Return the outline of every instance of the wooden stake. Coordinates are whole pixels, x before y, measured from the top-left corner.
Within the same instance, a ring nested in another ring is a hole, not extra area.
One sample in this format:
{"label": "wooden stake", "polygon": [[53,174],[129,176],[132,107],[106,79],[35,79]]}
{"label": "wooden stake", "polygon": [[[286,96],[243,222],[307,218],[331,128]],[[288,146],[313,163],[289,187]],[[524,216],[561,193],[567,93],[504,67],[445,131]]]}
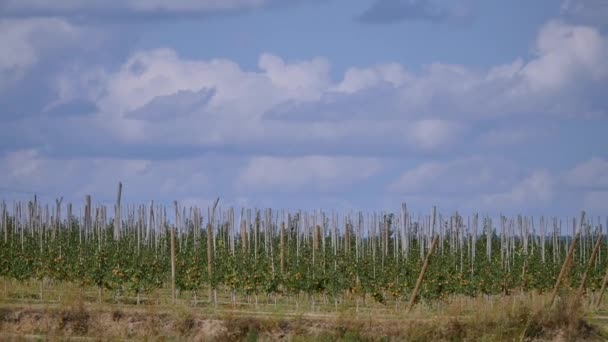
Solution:
{"label": "wooden stake", "polygon": [[438,235],[435,235],[430,248],[426,257],[420,273],[413,292],[408,305],[405,312],[410,312],[414,304],[419,291],[423,281],[423,279],[429,264],[430,258],[436,247],[438,240]]}
{"label": "wooden stake", "polygon": [[285,262],[285,248],[286,250],[285,241],[285,232],[286,234],[285,227],[285,223],[283,222],[281,223],[280,242],[281,247],[280,254],[280,268],[281,274],[284,274]]}
{"label": "wooden stake", "polygon": [[595,245],[591,256],[588,263],[587,268],[582,278],[581,282],[579,286],[577,295],[576,299],[579,300],[582,296],[584,291],[584,287],[588,278],[589,273],[594,263],[600,247],[601,245],[602,236],[601,231],[598,234],[597,240]]}
{"label": "wooden stake", "polygon": [[596,307],[600,307],[599,306],[601,303],[606,287],[608,283],[608,269],[607,267],[605,275],[603,279],[601,287],[598,298],[596,302]]}
{"label": "wooden stake", "polygon": [[86,195],[85,200],[85,219],[84,217],[85,225],[85,230],[90,230],[91,226],[92,217],[91,202],[91,195]]}
{"label": "wooden stake", "polygon": [[175,269],[175,231],[175,226],[173,226],[172,225],[170,234],[171,242],[170,240],[171,248],[171,281],[172,297],[172,301],[174,305],[176,301],[175,279],[176,270]]}
{"label": "wooden stake", "polygon": [[579,225],[579,229],[576,233],[574,238],[570,246],[568,253],[558,276],[551,298],[550,302],[550,306],[553,306],[558,293],[560,284],[563,278],[566,273],[575,248],[580,236],[580,232],[585,215],[585,211],[581,211],[581,215]]}
{"label": "wooden stake", "polygon": [[116,240],[120,238],[120,232],[122,224],[121,211],[121,203],[122,183],[120,182],[119,181],[117,193],[117,198],[115,206],[115,212],[114,233],[114,239],[117,239]]}
{"label": "wooden stake", "polygon": [[[209,280],[210,290],[211,288],[213,269],[213,236],[212,227],[211,223],[208,223],[207,228],[207,267]],[[211,296],[211,291],[210,294]]]}
{"label": "wooden stake", "polygon": [[3,200],[2,205],[2,222],[4,233],[4,240],[6,244],[8,240],[8,217],[7,208],[5,203]]}
{"label": "wooden stake", "polygon": [[[59,228],[60,228],[61,224],[61,205],[63,198],[63,197],[58,198],[60,199],[56,199],[55,215],[54,230],[54,235],[57,236]],[[36,208],[33,209],[36,210]]]}
{"label": "wooden stake", "polygon": [[[523,293],[525,289],[525,287],[527,283],[525,279],[525,277],[527,270],[527,256],[524,260],[522,268],[522,273],[521,280],[522,278],[521,287],[521,292]],[[506,278],[505,279],[506,281]]]}

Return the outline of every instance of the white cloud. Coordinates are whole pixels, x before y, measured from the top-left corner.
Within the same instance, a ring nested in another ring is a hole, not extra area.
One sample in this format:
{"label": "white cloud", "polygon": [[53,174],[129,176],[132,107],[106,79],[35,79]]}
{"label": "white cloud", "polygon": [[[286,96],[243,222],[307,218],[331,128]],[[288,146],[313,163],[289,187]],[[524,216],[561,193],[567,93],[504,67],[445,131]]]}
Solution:
{"label": "white cloud", "polygon": [[6,167],[5,172],[15,178],[26,178],[33,177],[35,178],[41,176],[38,172],[40,170],[41,162],[38,158],[38,151],[31,149],[14,151],[7,154],[4,160]]}
{"label": "white cloud", "polygon": [[365,181],[380,170],[380,164],[378,160],[365,158],[361,159],[349,157],[307,156],[294,158],[260,157],[254,157],[239,176],[239,183],[246,188],[262,190],[286,191],[301,190],[306,191],[315,190],[320,191],[333,190],[358,181]]}
{"label": "white cloud", "polygon": [[608,188],[608,161],[600,158],[593,158],[577,165],[572,169],[565,172],[563,176],[565,183],[571,186],[586,188]]}
{"label": "white cloud", "polygon": [[140,120],[159,121],[169,121],[179,117],[187,116],[206,107],[215,94],[215,90],[204,88],[196,92],[181,90],[173,94],[165,96],[157,96],[145,105],[127,114],[127,117]]}
{"label": "white cloud", "polygon": [[346,71],[343,80],[334,87],[333,90],[340,92],[351,94],[362,90],[380,86],[384,83],[388,83],[394,86],[401,86],[410,76],[403,66],[397,63],[390,63],[388,64],[381,64],[367,68],[351,68]]}
{"label": "white cloud", "polygon": [[468,119],[496,118],[501,116],[554,115],[576,117],[588,115],[606,115],[606,101],[590,90],[608,86],[608,40],[597,28],[569,24],[555,19],[544,25],[538,34],[533,55],[527,61],[519,58],[510,63],[494,66],[485,70],[434,62],[424,67],[420,74],[409,73],[402,67],[392,64],[383,67],[393,69],[396,78],[390,81],[379,71],[383,66],[349,69],[335,90],[350,94],[354,97],[361,96],[361,91],[382,87],[382,103],[393,107],[388,111],[383,107],[376,115],[399,113],[403,117],[417,117],[432,116]]}
{"label": "white cloud", "polygon": [[417,200],[430,205],[434,204],[471,210],[478,210],[496,212],[537,212],[550,208],[554,213],[575,208],[584,209],[596,214],[604,214],[608,208],[606,199],[608,186],[608,162],[599,158],[593,158],[561,171],[557,170],[552,172],[542,169],[531,170],[526,166],[511,160],[484,156],[467,157],[448,161],[437,160],[420,163],[402,173],[398,178],[388,185],[387,190],[394,195],[406,196],[409,201]]}
{"label": "white cloud", "polygon": [[[595,158],[562,173],[534,172],[517,162],[494,157],[463,157],[461,147],[471,140],[496,146],[520,144],[539,135],[527,127],[513,127],[511,122],[505,127],[495,118],[563,116],[578,118],[589,112],[602,114],[606,107],[605,96],[597,96],[608,82],[607,38],[597,29],[552,20],[539,33],[534,57],[483,69],[433,62],[416,73],[397,63],[373,65],[367,68],[349,68],[339,80],[331,79],[330,64],[326,59],[289,60],[270,54],[261,54],[257,68],[247,70],[232,60],[187,58],[168,48],[135,51],[118,67],[71,65],[51,81],[56,93],[41,107],[46,115],[69,104],[89,104],[98,111],[88,116],[22,118],[0,125],[0,134],[14,146],[39,146],[35,149],[14,151],[0,160],[0,171],[8,176],[4,184],[83,194],[91,192],[112,196],[118,179],[141,197],[170,196],[204,202],[229,189],[254,194],[267,192],[338,193],[361,183],[386,189],[394,195],[406,195],[410,198],[456,198],[463,203],[480,203],[485,206],[518,208],[543,205],[567,197],[566,190],[577,192],[571,201],[584,199],[588,205],[601,200],[608,181],[608,161]],[[15,70],[24,75],[43,62],[45,49],[54,49],[44,30],[60,41],[83,38],[80,30],[59,19],[22,20],[0,20],[0,48],[13,53],[0,56],[0,73]],[[353,156],[376,156],[380,154],[425,159],[404,172],[387,188],[378,159]],[[481,137],[470,139],[478,125],[488,129]],[[215,159],[232,152],[229,164]],[[467,146],[467,153],[475,154],[477,146]],[[175,158],[176,154],[197,155],[191,158]],[[49,158],[48,153],[62,153],[62,157]],[[212,150],[213,157],[199,157]],[[72,155],[97,154],[85,158]]]}
{"label": "white cloud", "polygon": [[580,208],[596,214],[604,214],[608,207],[605,203],[608,194],[605,190],[608,186],[608,162],[598,158],[593,158],[568,169],[551,173],[546,170],[535,170],[527,177],[514,185],[506,191],[497,191],[479,196],[468,201],[468,206],[472,208],[479,207],[490,210],[501,208],[509,210],[532,211],[549,207],[553,209],[569,210]]}
{"label": "white cloud", "polygon": [[480,205],[486,208],[491,208],[495,210],[498,208],[514,208],[518,210],[527,210],[528,208],[541,208],[545,206],[554,198],[555,192],[555,186],[553,177],[547,170],[536,170],[528,177],[524,179],[519,183],[514,185],[510,190],[503,192],[480,196],[478,200],[471,201],[473,205]]}
{"label": "white cloud", "polygon": [[[53,109],[58,104],[78,103],[79,96],[92,103],[82,108],[98,108],[99,112],[89,118],[46,125],[72,131],[86,125],[114,144],[177,145],[206,148],[224,148],[275,149],[324,154],[330,146],[336,151],[351,152],[378,149],[402,152],[430,153],[457,148],[469,134],[472,121],[511,115],[581,115],[605,112],[604,99],[577,88],[592,87],[596,89],[608,83],[606,39],[597,30],[553,21],[540,31],[537,46],[538,55],[526,63],[521,59],[485,70],[439,63],[429,64],[419,73],[408,72],[403,65],[393,63],[349,69],[337,83],[331,79],[329,62],[321,57],[308,60],[286,60],[270,54],[261,54],[256,70],[245,70],[235,62],[225,59],[204,60],[183,58],[173,50],[164,48],[134,52],[118,69],[79,68],[58,78],[56,85],[59,96],[44,107]],[[512,143],[525,138],[522,132],[492,132],[481,139],[497,144]],[[193,105],[184,110],[184,94],[199,94],[201,101],[192,96],[187,101]],[[214,89],[213,97],[205,101],[200,89]],[[151,116],[167,120],[150,120]]]}
{"label": "white cloud", "polygon": [[39,62],[41,55],[47,50],[56,48],[66,42],[76,40],[80,35],[79,29],[69,24],[64,20],[53,18],[37,18],[35,19],[0,19],[0,49],[3,51],[0,54],[0,91],[3,84],[9,80],[19,80],[33,66]]}
{"label": "white cloud", "polygon": [[401,174],[399,178],[389,185],[388,191],[410,195],[420,195],[433,196],[442,194],[453,196],[469,196],[473,194],[483,194],[493,191],[509,189],[515,183],[520,172],[518,167],[511,162],[498,158],[474,156],[445,161],[438,160],[421,163]]}
{"label": "white cloud", "polygon": [[431,150],[441,147],[453,142],[455,140],[465,131],[462,124],[436,119],[429,119],[415,122],[410,126],[407,127],[407,133],[406,138],[416,146],[419,146],[424,149]]}
{"label": "white cloud", "polygon": [[[245,71],[231,61],[219,59],[207,61],[182,59],[175,51],[168,49],[135,52],[116,72],[98,71],[87,73],[87,80],[83,81],[81,75],[75,75],[72,84],[64,79],[61,89],[87,89],[86,83],[94,79],[92,90],[87,92],[89,98],[96,98],[99,113],[90,119],[90,124],[114,136],[116,140],[128,143],[154,144],[158,142],[196,146],[314,146],[321,147],[331,144],[337,147],[352,145],[351,137],[358,136],[362,144],[388,146],[400,149],[430,151],[448,146],[466,132],[463,124],[454,121],[431,118],[410,121],[400,118],[391,122],[382,119],[382,115],[376,120],[375,106],[358,108],[347,103],[336,105],[335,123],[327,122],[331,114],[323,111],[302,120],[266,119],[267,112],[281,103],[292,102],[296,104],[319,103],[322,94],[336,94],[329,75],[329,65],[326,60],[317,58],[307,61],[287,62],[276,56],[264,53],[260,58],[258,71]],[[189,94],[188,103],[201,104],[187,107],[188,116],[184,111],[184,94]],[[201,89],[213,89],[213,96],[199,93]],[[348,120],[343,115],[346,108],[353,119],[358,116],[359,120]],[[292,112],[294,107],[286,107],[288,112]],[[202,96],[198,102],[194,94]]]}
{"label": "white cloud", "polygon": [[87,194],[94,194],[97,198],[112,199],[117,184],[120,180],[124,183],[126,199],[147,200],[177,196],[191,196],[196,193],[205,192],[212,188],[209,182],[212,167],[206,163],[214,158],[200,158],[164,160],[129,159],[84,157],[80,158],[65,158],[44,156],[37,150],[28,149],[14,151],[0,158],[0,172],[5,176],[0,183],[0,187],[5,188],[23,189],[33,192],[50,195],[65,195],[72,200],[82,198]]}
{"label": "white cloud", "polygon": [[583,80],[590,80],[594,81],[604,79],[608,76],[608,43],[598,30],[591,27],[569,25],[559,21],[550,21],[540,31],[536,45],[538,57],[526,65],[522,70],[531,90],[536,91],[550,91],[562,89],[570,86],[572,82]]}
{"label": "white cloud", "polygon": [[107,74],[106,96],[100,100],[103,110],[120,113],[140,108],[158,96],[168,96],[182,90],[197,91],[203,88],[215,89],[215,93],[209,104],[214,109],[229,109],[234,115],[256,116],[278,102],[290,99],[305,99],[323,90],[327,83],[328,63],[321,59],[314,59],[309,62],[286,63],[279,57],[264,53],[260,58],[260,72],[248,72],[243,70],[234,62],[225,59],[199,60],[182,59],[173,49],[157,49],[134,53],[118,71]]}
{"label": "white cloud", "polygon": [[271,81],[274,86],[287,91],[289,98],[299,98],[303,100],[317,100],[322,92],[330,85],[329,72],[329,62],[322,58],[315,58],[309,62],[305,61],[286,64],[282,59],[274,55],[265,53],[261,55],[259,62],[259,67]]}

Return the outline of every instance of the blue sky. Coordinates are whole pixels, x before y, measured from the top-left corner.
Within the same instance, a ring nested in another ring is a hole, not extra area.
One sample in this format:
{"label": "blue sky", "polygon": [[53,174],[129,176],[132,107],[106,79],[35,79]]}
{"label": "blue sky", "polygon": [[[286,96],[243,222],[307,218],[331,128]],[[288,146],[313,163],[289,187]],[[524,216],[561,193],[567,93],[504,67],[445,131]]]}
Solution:
{"label": "blue sky", "polygon": [[219,195],[225,205],[286,208],[397,209],[402,201],[423,212],[435,204],[445,211],[575,215],[581,208],[599,216],[608,213],[608,1],[600,0],[481,1],[477,0],[183,0],[72,1],[0,0],[0,175],[0,198],[9,200],[38,194],[49,202],[59,196],[80,203],[88,193],[98,202],[112,202],[117,182],[123,181],[125,202],[157,202],[207,205]]}

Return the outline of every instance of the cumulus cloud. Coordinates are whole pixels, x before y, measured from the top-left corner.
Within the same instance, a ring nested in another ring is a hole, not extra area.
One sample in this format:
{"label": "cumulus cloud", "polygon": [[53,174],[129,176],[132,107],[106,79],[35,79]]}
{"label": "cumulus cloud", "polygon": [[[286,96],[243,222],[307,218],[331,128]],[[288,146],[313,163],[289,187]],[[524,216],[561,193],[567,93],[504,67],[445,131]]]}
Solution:
{"label": "cumulus cloud", "polygon": [[287,63],[277,56],[264,53],[260,58],[260,72],[248,72],[232,61],[223,59],[201,60],[182,59],[173,49],[157,49],[134,53],[117,71],[106,73],[105,96],[100,100],[103,110],[119,113],[136,109],[152,101],[155,97],[172,95],[180,91],[198,91],[202,88],[214,89],[213,97],[205,104],[215,109],[228,108],[236,114],[258,115],[275,104],[288,99],[307,99],[321,91],[328,78],[328,63],[321,59],[314,59],[310,62],[301,62]]}
{"label": "cumulus cloud", "polygon": [[[329,65],[324,59],[316,58],[309,61],[286,61],[274,55],[264,54],[260,57],[259,71],[245,71],[229,60],[214,60],[206,61],[182,59],[173,50],[160,49],[135,53],[115,72],[104,71],[94,74],[93,90],[88,97],[95,98],[98,113],[89,119],[89,124],[114,137],[115,141],[152,145],[162,140],[164,144],[179,144],[204,147],[265,148],[281,153],[289,150],[299,153],[304,150],[321,152],[333,148],[337,151],[366,152],[382,146],[412,151],[431,151],[445,147],[465,132],[465,125],[456,121],[433,118],[409,119],[393,107],[392,114],[378,111],[382,102],[366,100],[373,99],[371,95],[346,94],[335,91],[336,85],[329,77]],[[68,89],[88,89],[78,74],[71,85],[69,81],[62,81],[62,87]],[[169,127],[161,121],[172,120]]]}
{"label": "cumulus cloud", "polygon": [[489,189],[495,190],[506,190],[515,183],[521,173],[520,168],[513,163],[505,159],[475,156],[443,161],[438,160],[421,163],[403,173],[389,185],[388,191],[409,195],[418,195],[437,196],[443,194],[450,196],[469,196],[483,193]]}
{"label": "cumulus cloud", "polygon": [[416,121],[407,128],[407,133],[406,138],[416,146],[418,146],[423,149],[432,150],[446,145],[458,139],[461,134],[465,130],[461,124],[456,123],[443,120],[433,119]]}
{"label": "cumulus cloud", "polygon": [[[93,157],[71,158],[53,158],[46,156],[37,149],[24,149],[8,153],[0,158],[0,171],[5,176],[0,183],[0,188],[25,190],[43,195],[61,195],[74,201],[81,200],[87,194],[91,194],[100,199],[106,201],[113,198],[117,182],[122,181],[125,185],[126,202],[159,199],[166,201],[173,196],[192,196],[196,194],[208,194],[211,198],[214,187],[210,183],[210,178],[216,171],[214,166],[209,165],[209,161],[219,162],[221,159],[211,157],[167,160],[127,159]],[[229,159],[225,165],[231,165]]]}
{"label": "cumulus cloud", "polygon": [[567,171],[562,176],[566,184],[575,187],[590,189],[594,190],[603,189],[608,189],[608,161],[600,158],[593,158],[589,160],[576,165],[573,169]]}
{"label": "cumulus cloud", "polygon": [[[441,63],[433,63],[426,66],[418,73],[409,72],[404,66],[397,64],[376,65],[368,68],[353,68],[346,71],[343,79],[323,93],[319,100],[301,100],[282,103],[267,112],[266,117],[274,120],[297,121],[344,121],[371,118],[378,120],[395,120],[446,119],[458,121],[502,118],[517,116],[606,117],[606,100],[600,93],[608,84],[608,39],[595,28],[571,25],[560,21],[551,21],[541,29],[536,43],[535,54],[527,61],[520,59],[483,70]],[[524,140],[524,130],[501,133],[500,139],[515,139],[517,134]]]}
{"label": "cumulus cloud", "polygon": [[54,18],[37,18],[35,19],[22,20],[8,19],[0,19],[0,46],[3,52],[0,56],[0,92],[3,88],[3,84],[13,81],[20,80],[28,70],[38,63],[41,57],[50,50],[60,47],[68,42],[76,40],[80,35],[80,30],[63,20]]}
{"label": "cumulus cloud", "polygon": [[470,202],[469,206],[481,205],[482,208],[492,209],[501,208],[509,208],[510,210],[545,209],[552,205],[553,211],[557,208],[564,210],[582,209],[594,214],[604,214],[607,208],[606,199],[608,184],[608,162],[599,158],[593,158],[561,171],[550,172],[546,170],[535,170],[529,176],[514,184],[507,191],[490,193],[479,196]]}
{"label": "cumulus cloud", "polygon": [[481,196],[479,200],[478,204],[486,208],[515,208],[521,210],[525,210],[527,206],[534,208],[544,208],[554,197],[554,180],[552,175],[546,170],[536,170],[531,175],[515,185],[507,191]]}
{"label": "cumulus cloud", "polygon": [[189,115],[204,108],[214,96],[215,90],[204,88],[197,92],[185,90],[180,90],[174,94],[155,97],[149,102],[141,107],[126,114],[125,117],[130,118],[147,121],[162,121],[173,120],[179,117]]}
{"label": "cumulus cloud", "polygon": [[[0,60],[0,121],[6,122],[35,116],[39,117],[46,115],[57,117],[97,112],[95,97],[91,96],[92,84],[85,82],[77,85],[72,81],[64,82],[68,73],[80,73],[83,82],[90,73],[95,59],[91,56],[102,56],[106,53],[97,50],[103,43],[103,35],[98,29],[76,26],[63,19],[53,18],[0,19],[0,48],[2,52]],[[67,87],[68,83],[73,87]]]}
{"label": "cumulus cloud", "polygon": [[[98,110],[82,119],[46,125],[74,130],[83,125],[92,127],[113,144],[162,145],[268,151],[272,153],[322,153],[371,154],[383,151],[428,153],[457,147],[467,136],[471,122],[509,116],[550,115],[577,117],[592,114],[602,116],[606,108],[605,97],[596,96],[602,85],[608,85],[608,46],[606,38],[593,28],[572,25],[553,20],[541,30],[536,45],[536,54],[528,62],[521,59],[483,70],[457,65],[434,63],[425,66],[421,72],[411,72],[401,64],[391,63],[348,69],[338,81],[332,80],[329,63],[326,59],[289,60],[267,53],[260,55],[257,69],[245,70],[235,62],[225,59],[204,60],[183,58],[176,51],[166,48],[136,51],[118,68],[78,68],[76,72],[64,74],[52,85],[57,89],[28,112],[41,107],[51,114]],[[25,106],[36,101],[18,101]],[[173,119],[169,126],[163,120]]]}
{"label": "cumulus cloud", "polygon": [[447,160],[436,160],[420,163],[406,170],[388,185],[387,189],[393,196],[398,195],[411,201],[415,199],[429,205],[437,205],[470,210],[478,210],[494,212],[537,212],[551,208],[552,212],[583,209],[596,214],[603,214],[607,207],[605,201],[608,185],[608,162],[599,158],[594,158],[560,170],[533,169],[509,159],[478,155],[472,157]]}
{"label": "cumulus cloud", "polygon": [[608,41],[602,36],[598,30],[591,27],[569,25],[559,21],[551,21],[542,28],[536,42],[537,58],[523,67],[522,72],[530,89],[536,92],[551,92],[555,90],[571,89],[574,83],[582,81],[596,81],[605,80],[608,75]]}
{"label": "cumulus cloud", "polygon": [[[10,150],[0,161],[0,173],[9,175],[0,185],[78,194],[99,193],[111,198],[119,179],[141,197],[185,198],[203,202],[227,191],[232,198],[251,199],[260,193],[307,194],[314,200],[316,193],[332,196],[363,186],[382,188],[396,198],[456,198],[456,203],[515,208],[550,205],[554,202],[592,204],[602,199],[607,185],[605,159],[595,158],[559,172],[537,170],[505,157],[463,156],[463,145],[468,154],[479,152],[478,141],[493,146],[516,146],[539,137],[539,132],[527,126],[515,126],[511,120],[581,119],[591,116],[605,120],[607,102],[602,90],[608,86],[608,39],[599,29],[553,20],[540,30],[533,55],[485,69],[435,62],[415,71],[395,62],[347,69],[344,74],[334,79],[329,61],[323,58],[289,59],[267,53],[261,54],[256,67],[247,69],[230,59],[202,59],[183,56],[169,48],[134,50],[116,65],[78,63],[72,58],[46,74],[36,67],[47,64],[55,49],[70,51],[69,44],[82,41],[82,31],[62,19],[1,19],[0,25],[11,22],[0,31],[0,48],[11,53],[0,56],[1,153]],[[394,158],[393,163],[410,163],[410,168],[395,170],[379,162],[379,158]],[[386,181],[386,167],[397,176]]]}
{"label": "cumulus cloud", "polygon": [[412,75],[401,65],[396,63],[388,63],[386,64],[380,64],[366,68],[350,68],[346,71],[342,81],[335,86],[334,90],[338,92],[350,94],[355,93],[362,90],[380,86],[384,84],[389,84],[393,86],[398,86],[404,84],[406,80],[411,79]]}
{"label": "cumulus cloud", "polygon": [[329,62],[322,58],[315,58],[309,62],[297,62],[286,64],[280,57],[266,53],[261,55],[259,62],[259,67],[276,87],[286,90],[290,97],[295,97],[305,99],[311,99],[316,100],[320,95],[321,91],[325,90],[330,83],[329,76]]}

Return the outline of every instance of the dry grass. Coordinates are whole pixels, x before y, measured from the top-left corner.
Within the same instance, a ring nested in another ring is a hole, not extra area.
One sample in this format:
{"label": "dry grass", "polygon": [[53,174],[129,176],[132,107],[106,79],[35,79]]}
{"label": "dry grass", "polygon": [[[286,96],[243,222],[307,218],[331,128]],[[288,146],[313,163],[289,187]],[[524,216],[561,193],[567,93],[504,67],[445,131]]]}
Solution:
{"label": "dry grass", "polygon": [[[562,300],[554,308],[541,310],[530,307],[525,301],[515,302],[509,308],[495,306],[491,311],[486,304],[476,314],[466,315],[438,316],[414,317],[400,319],[396,325],[394,321],[359,319],[337,316],[331,319],[292,318],[288,319],[240,317],[229,314],[219,317],[207,317],[200,312],[177,307],[171,312],[148,310],[115,309],[105,310],[98,307],[80,305],[40,308],[0,307],[0,340],[12,336],[36,335],[50,338],[89,337],[99,340],[133,339],[200,341],[373,341],[539,341],[561,340],[565,341],[602,340],[602,336],[591,326],[584,321],[582,308],[568,300]],[[452,313],[461,313],[452,302],[445,310]]]}
{"label": "dry grass", "polygon": [[[590,311],[592,297],[576,304],[564,293],[554,308],[548,308],[547,296],[534,293],[517,294],[506,297],[473,298],[455,297],[445,301],[420,302],[409,315],[396,306],[372,304],[356,312],[353,303],[342,303],[332,312],[332,302],[323,310],[293,312],[293,305],[265,306],[234,309],[193,306],[187,301],[178,301],[178,305],[169,305],[163,298],[144,305],[131,305],[109,301],[98,304],[86,291],[75,291],[68,285],[63,285],[48,296],[57,300],[42,302],[16,302],[12,296],[0,298],[0,341],[27,336],[41,339],[90,338],[97,340],[143,340],[202,341],[452,341],[560,341],[604,340],[599,330],[589,325],[584,318]],[[19,293],[27,294],[30,288],[20,288]],[[71,290],[60,294],[62,288]]]}

